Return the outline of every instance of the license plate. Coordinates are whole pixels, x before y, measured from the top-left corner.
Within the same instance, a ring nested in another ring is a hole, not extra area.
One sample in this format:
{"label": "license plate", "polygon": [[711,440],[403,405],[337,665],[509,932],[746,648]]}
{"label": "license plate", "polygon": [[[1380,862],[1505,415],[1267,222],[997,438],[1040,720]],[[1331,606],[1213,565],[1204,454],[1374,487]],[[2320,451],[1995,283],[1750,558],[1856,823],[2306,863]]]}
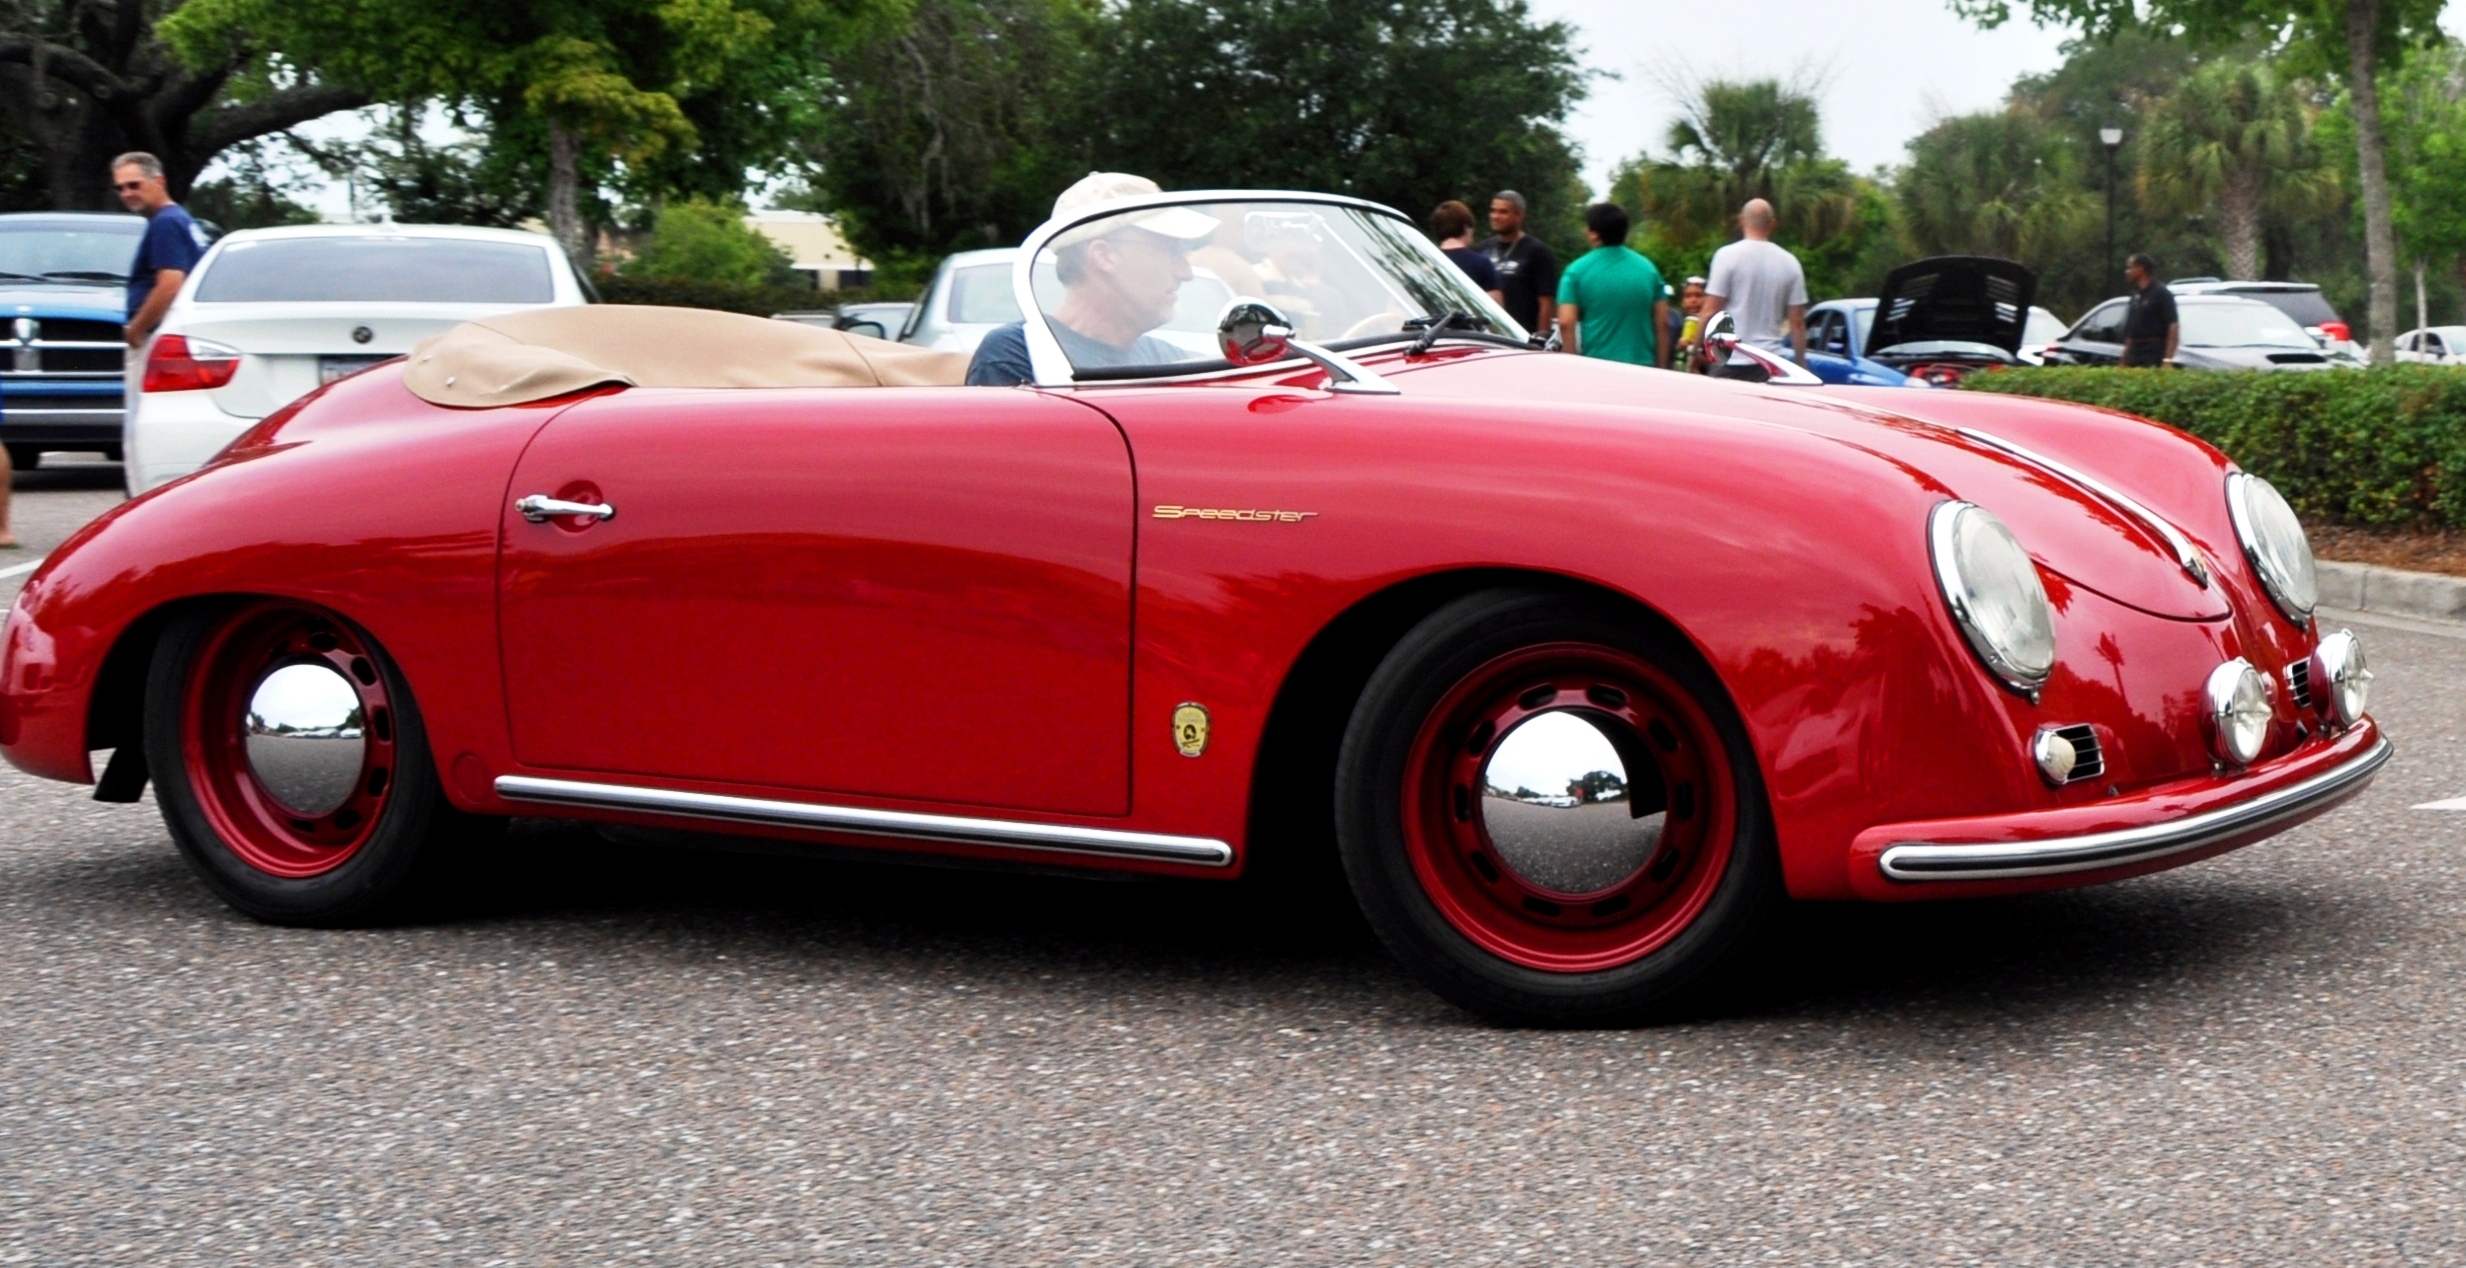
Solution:
{"label": "license plate", "polygon": [[321,385],[330,383],[392,358],[388,356],[325,356],[319,358],[319,379]]}

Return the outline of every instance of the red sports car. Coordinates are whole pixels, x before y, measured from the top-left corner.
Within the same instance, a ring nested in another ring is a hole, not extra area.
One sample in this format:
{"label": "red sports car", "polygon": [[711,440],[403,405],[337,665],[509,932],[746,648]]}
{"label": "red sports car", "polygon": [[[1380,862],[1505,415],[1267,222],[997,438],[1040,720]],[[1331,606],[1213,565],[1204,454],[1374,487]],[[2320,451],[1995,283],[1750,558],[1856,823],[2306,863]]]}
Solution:
{"label": "red sports car", "polygon": [[[1898,901],[2087,885],[2187,863],[2269,836],[2358,792],[2391,751],[2364,709],[2370,674],[2352,633],[2318,629],[2310,548],[2280,495],[2182,432],[2105,412],[2002,396],[1721,382],[1543,352],[1396,212],[1342,197],[1212,192],[1114,200],[1050,222],[1028,240],[1013,281],[1024,322],[989,339],[972,372],[956,358],[797,324],[664,309],[576,308],[475,322],[269,417],[201,472],[116,508],[51,556],[10,611],[0,675],[0,747],[19,768],[133,801],[150,779],[172,836],[208,885],[252,917],[302,925],[370,921],[401,902],[439,842],[537,814],[1053,867],[1228,879],[1277,856],[1332,849],[1376,932],[1434,990],[1493,1020],[1576,1025],[1653,1017],[1717,987],[1787,899]],[[1237,298],[1193,313],[1188,283],[1204,274]]]}

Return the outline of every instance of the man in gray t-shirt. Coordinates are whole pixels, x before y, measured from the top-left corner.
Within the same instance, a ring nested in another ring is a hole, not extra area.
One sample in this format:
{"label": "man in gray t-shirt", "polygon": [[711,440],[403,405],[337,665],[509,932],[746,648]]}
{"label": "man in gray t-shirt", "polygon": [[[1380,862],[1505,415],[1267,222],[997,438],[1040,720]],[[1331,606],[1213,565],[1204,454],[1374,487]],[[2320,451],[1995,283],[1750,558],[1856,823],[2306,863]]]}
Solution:
{"label": "man in gray t-shirt", "polygon": [[[1738,218],[1744,239],[1719,249],[1713,256],[1702,313],[1706,327],[1722,310],[1732,312],[1740,341],[1778,355],[1791,355],[1801,367],[1806,363],[1805,311],[1808,298],[1802,266],[1790,252],[1770,241],[1776,218],[1770,203],[1760,198],[1746,202]],[[1713,367],[1715,376],[1762,380],[1768,375],[1752,358],[1734,351],[1727,365]]]}

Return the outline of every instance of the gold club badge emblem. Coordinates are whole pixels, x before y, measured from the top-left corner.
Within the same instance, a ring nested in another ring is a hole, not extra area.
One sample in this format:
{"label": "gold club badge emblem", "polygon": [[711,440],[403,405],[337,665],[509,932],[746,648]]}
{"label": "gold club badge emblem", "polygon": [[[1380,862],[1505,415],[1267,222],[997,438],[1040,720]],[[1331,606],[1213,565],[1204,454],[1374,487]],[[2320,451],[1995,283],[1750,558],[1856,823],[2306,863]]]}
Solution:
{"label": "gold club badge emblem", "polygon": [[1177,706],[1172,715],[1173,739],[1178,750],[1183,756],[1194,758],[1202,755],[1208,742],[1210,723],[1208,711],[1200,704],[1187,702]]}

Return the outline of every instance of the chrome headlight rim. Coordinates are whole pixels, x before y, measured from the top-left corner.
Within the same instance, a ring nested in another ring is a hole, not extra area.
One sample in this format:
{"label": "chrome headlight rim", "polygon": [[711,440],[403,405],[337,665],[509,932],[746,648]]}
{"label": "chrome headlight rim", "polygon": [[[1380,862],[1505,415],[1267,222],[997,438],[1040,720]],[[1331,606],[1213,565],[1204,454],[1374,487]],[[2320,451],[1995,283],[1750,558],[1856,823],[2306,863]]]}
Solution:
{"label": "chrome headlight rim", "polygon": [[[2030,557],[2006,524],[1984,508],[1963,500],[1946,500],[1930,511],[1928,526],[1930,553],[1938,588],[1956,625],[1979,660],[2000,683],[2035,701],[2054,669],[2053,609]],[[2043,659],[2026,655],[2027,650],[2009,647],[1986,629],[1971,597],[1976,588],[1962,571],[1958,554],[1963,522],[1974,514],[2016,550],[2046,631]]]}
{"label": "chrome headlight rim", "polygon": [[[2226,477],[2227,506],[2240,546],[2275,606],[2300,628],[2308,628],[2318,602],[2317,577],[2309,541],[2290,505],[2268,480],[2236,470]],[[2299,576],[2295,561],[2279,558],[2276,545],[2265,536],[2265,518],[2281,510],[2301,552]],[[2265,493],[2263,502],[2255,499]]]}
{"label": "chrome headlight rim", "polygon": [[2326,713],[2339,727],[2352,727],[2362,720],[2368,708],[2369,687],[2373,678],[2360,638],[2349,629],[2342,628],[2323,637],[2314,651],[2316,691],[2323,687],[2322,700]]}
{"label": "chrome headlight rim", "polygon": [[2212,753],[2227,764],[2241,769],[2259,757],[2265,746],[2274,715],[2268,680],[2246,659],[2238,657],[2216,666],[2205,683],[2203,695]]}

